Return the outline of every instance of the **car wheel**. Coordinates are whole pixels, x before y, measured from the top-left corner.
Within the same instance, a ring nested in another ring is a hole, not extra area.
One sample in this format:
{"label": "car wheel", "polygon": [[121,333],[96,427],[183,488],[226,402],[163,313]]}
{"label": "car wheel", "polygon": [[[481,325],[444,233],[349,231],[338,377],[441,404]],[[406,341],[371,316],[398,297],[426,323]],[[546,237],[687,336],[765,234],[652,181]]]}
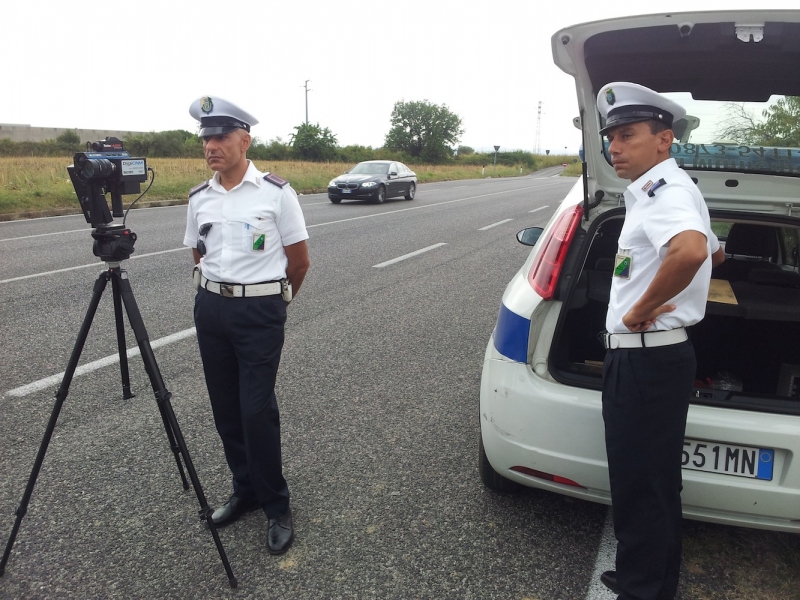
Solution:
{"label": "car wheel", "polygon": [[376,204],[377,203],[384,203],[384,202],[386,198],[386,191],[385,186],[381,185],[380,185],[378,189],[377,194],[374,200]]}
{"label": "car wheel", "polygon": [[413,200],[415,196],[415,192],[416,188],[415,183],[412,182],[409,187],[407,192],[405,195],[405,199],[408,200]]}
{"label": "car wheel", "polygon": [[335,197],[329,196],[330,201],[335,204],[339,204],[341,201],[342,200],[341,197]]}
{"label": "car wheel", "polygon": [[495,471],[489,462],[485,452],[482,436],[479,441],[479,469],[481,481],[486,487],[495,491],[510,493],[518,491],[522,486],[518,483],[510,480],[504,477]]}

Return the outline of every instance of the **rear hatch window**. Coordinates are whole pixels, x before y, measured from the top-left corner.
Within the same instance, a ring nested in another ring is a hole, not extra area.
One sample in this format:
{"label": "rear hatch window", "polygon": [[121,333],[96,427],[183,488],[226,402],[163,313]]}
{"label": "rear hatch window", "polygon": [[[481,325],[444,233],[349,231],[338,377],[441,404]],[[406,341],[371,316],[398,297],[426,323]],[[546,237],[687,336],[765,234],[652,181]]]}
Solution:
{"label": "rear hatch window", "polygon": [[800,177],[800,68],[800,23],[766,22],[759,25],[747,26],[734,23],[703,23],[632,28],[598,33],[585,41],[585,64],[595,92],[612,81],[633,81],[666,94],[686,108],[688,116],[675,124],[676,141],[671,154],[686,170],[707,170]]}

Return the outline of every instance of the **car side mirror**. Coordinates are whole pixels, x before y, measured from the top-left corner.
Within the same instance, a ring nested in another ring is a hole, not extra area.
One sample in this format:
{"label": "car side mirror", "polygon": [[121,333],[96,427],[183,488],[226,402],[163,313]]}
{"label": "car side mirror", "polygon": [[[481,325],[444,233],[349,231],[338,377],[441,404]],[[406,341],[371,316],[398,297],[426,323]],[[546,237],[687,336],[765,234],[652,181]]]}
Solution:
{"label": "car side mirror", "polygon": [[389,173],[389,176],[397,176],[398,174],[399,173],[393,171]]}
{"label": "car side mirror", "polygon": [[524,245],[530,246],[534,246],[537,242],[543,231],[543,227],[528,227],[518,232],[516,235],[518,242]]}

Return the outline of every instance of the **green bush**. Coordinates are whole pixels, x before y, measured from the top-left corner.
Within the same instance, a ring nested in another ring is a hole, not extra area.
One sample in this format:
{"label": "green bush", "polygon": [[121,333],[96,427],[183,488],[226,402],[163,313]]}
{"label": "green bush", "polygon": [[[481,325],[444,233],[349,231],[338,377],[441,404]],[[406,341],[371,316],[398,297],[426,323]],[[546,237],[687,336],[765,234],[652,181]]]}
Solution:
{"label": "green bush", "polygon": [[[536,169],[538,163],[537,158],[534,154],[523,151],[512,151],[508,152],[497,152],[496,164],[507,166],[515,166],[522,167],[528,171],[532,171]],[[491,166],[495,164],[495,154],[491,152],[483,153],[477,153],[462,155],[460,151],[455,160],[458,163],[469,165]]]}
{"label": "green bush", "polygon": [[338,148],[338,159],[340,162],[353,163],[357,163],[369,160],[376,160],[381,158],[380,149],[374,149],[370,146],[352,145]]}
{"label": "green bush", "polygon": [[280,137],[271,140],[266,144],[260,142],[256,137],[248,150],[248,157],[252,159],[259,160],[282,161],[291,160],[293,157],[292,147],[282,141]]}
{"label": "green bush", "polygon": [[[173,130],[162,132],[153,132],[137,136],[133,136],[123,141],[125,150],[133,156],[139,156],[165,158],[195,157],[202,156],[202,143],[197,135],[188,132],[184,130]],[[197,152],[198,146],[200,150],[199,156]]]}
{"label": "green bush", "polygon": [[49,140],[41,142],[33,142],[29,141],[19,142],[15,142],[8,138],[0,139],[0,156],[19,157],[71,156],[75,153],[84,150],[79,139],[77,144],[67,141]]}

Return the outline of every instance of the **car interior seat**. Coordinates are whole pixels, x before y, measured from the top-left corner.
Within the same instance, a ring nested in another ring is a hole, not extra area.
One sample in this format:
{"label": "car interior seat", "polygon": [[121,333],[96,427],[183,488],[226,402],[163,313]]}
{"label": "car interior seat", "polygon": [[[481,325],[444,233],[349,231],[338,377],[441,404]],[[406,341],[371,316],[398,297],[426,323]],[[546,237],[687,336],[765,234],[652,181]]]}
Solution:
{"label": "car interior seat", "polygon": [[725,242],[726,261],[712,270],[712,277],[732,281],[750,281],[751,272],[758,270],[783,271],[777,263],[779,256],[778,231],[775,227],[745,223],[734,223],[731,227]]}

